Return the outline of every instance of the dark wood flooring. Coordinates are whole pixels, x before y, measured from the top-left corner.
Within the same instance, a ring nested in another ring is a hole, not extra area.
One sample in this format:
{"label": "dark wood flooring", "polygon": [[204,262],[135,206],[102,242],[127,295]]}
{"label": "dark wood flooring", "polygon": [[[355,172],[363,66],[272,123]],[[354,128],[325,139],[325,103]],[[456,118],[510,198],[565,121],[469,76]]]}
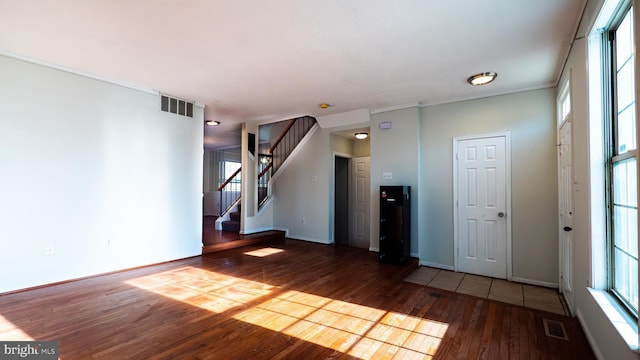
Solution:
{"label": "dark wood flooring", "polygon": [[268,231],[245,235],[227,231],[217,230],[215,228],[215,222],[218,217],[212,216],[203,216],[203,245],[202,254],[206,254],[214,252],[222,251],[268,241],[279,240],[283,240],[285,236],[285,233],[281,231]]}
{"label": "dark wood flooring", "polygon": [[[403,278],[418,266],[414,260],[402,266],[378,263],[376,254],[360,249],[290,240],[285,240],[248,246],[188,259],[32,290],[0,296],[0,340],[59,340],[61,359],[309,359],[328,358],[351,359],[411,358],[462,359],[592,359],[593,355],[576,320],[569,317],[404,282]],[[545,336],[542,319],[557,320],[565,326],[570,340],[566,341]]]}

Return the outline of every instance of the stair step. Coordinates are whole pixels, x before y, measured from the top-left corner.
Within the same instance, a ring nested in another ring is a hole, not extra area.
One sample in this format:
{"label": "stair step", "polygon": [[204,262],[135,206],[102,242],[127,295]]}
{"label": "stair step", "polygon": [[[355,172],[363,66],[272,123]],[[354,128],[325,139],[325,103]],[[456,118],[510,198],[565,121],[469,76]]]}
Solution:
{"label": "stair step", "polygon": [[231,212],[230,214],[229,212],[230,220],[233,221],[238,221],[239,223],[241,215],[240,212]]}
{"label": "stair step", "polygon": [[237,234],[240,230],[240,222],[238,221],[225,221],[223,222],[222,223],[222,230],[225,231],[236,232]]}

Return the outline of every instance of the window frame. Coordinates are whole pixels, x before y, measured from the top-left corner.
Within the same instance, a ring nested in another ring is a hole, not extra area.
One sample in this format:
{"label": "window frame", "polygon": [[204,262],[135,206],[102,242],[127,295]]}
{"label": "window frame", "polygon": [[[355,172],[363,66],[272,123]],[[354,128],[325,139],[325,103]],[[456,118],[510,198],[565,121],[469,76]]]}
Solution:
{"label": "window frame", "polygon": [[[631,18],[631,34],[633,38],[633,8],[629,1],[615,13],[603,37],[603,68],[604,72],[603,107],[605,118],[604,140],[606,161],[606,177],[605,181],[607,214],[606,224],[607,244],[606,248],[607,254],[607,290],[624,306],[627,311],[637,319],[639,306],[638,302],[634,303],[632,298],[628,298],[617,289],[623,286],[616,286],[616,247],[627,256],[633,259],[633,255],[616,245],[616,237],[615,216],[616,206],[631,207],[627,205],[616,205],[614,197],[615,186],[614,177],[614,168],[616,164],[620,164],[634,158],[637,167],[637,143],[635,143],[635,132],[633,136],[635,147],[631,150],[619,150],[620,137],[618,133],[619,127],[619,115],[628,110],[632,110],[634,131],[637,102],[635,96],[635,88],[632,92],[633,98],[631,103],[619,111],[618,106],[619,93],[618,82],[618,74],[622,67],[618,68],[617,57],[618,53],[616,33],[627,16]],[[632,47],[631,58],[625,61],[626,66],[630,63],[634,76],[635,74],[635,54]],[[638,291],[638,281],[630,283],[635,287],[636,298]],[[637,192],[636,195],[636,215],[635,219],[637,229]],[[630,82],[635,85],[635,75]],[[638,279],[637,265],[635,279]],[[635,241],[638,242],[637,231]],[[636,253],[635,261],[639,261]],[[635,174],[637,180],[637,170]]]}

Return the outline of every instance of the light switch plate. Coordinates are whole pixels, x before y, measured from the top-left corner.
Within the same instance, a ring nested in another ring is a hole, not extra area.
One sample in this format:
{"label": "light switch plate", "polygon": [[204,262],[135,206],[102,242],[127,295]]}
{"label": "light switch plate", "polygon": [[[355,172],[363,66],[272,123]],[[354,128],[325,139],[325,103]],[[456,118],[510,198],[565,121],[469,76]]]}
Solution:
{"label": "light switch plate", "polygon": [[392,178],[392,173],[390,172],[383,172],[383,179],[386,180],[391,180]]}

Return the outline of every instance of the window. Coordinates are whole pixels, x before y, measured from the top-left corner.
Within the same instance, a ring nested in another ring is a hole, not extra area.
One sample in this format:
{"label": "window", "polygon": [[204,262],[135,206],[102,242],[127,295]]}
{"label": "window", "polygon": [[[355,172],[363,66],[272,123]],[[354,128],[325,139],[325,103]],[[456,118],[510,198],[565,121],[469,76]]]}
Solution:
{"label": "window", "polygon": [[[220,184],[224,183],[224,182],[232,176],[233,176],[236,171],[241,167],[241,163],[239,162],[225,160],[223,164],[224,170],[223,175],[225,176],[221,179],[220,180]],[[236,183],[240,183],[241,181],[241,176],[240,175],[231,182]]]}
{"label": "window", "polygon": [[632,10],[627,8],[612,25],[604,38],[607,42],[604,47],[607,54],[603,63],[607,64],[609,77],[605,108],[610,109],[607,129],[609,141],[608,150],[608,207],[609,211],[608,232],[609,244],[608,248],[609,262],[608,287],[634,315],[638,316],[638,261],[637,164],[635,113],[636,106],[634,88],[634,51]]}
{"label": "window", "polygon": [[558,118],[558,123],[561,124],[568,119],[569,115],[571,111],[571,107],[570,86],[568,81],[563,88],[561,92],[560,101],[560,115]]}

